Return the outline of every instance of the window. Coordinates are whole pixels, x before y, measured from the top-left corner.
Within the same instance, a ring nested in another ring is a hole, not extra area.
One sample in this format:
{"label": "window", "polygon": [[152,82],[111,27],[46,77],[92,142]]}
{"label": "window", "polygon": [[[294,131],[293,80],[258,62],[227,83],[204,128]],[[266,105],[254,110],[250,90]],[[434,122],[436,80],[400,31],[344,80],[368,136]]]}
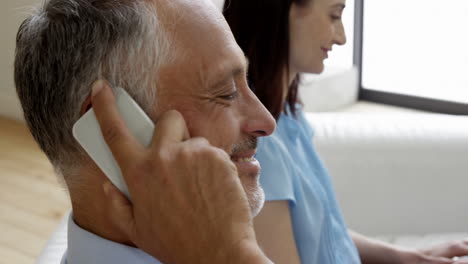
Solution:
{"label": "window", "polygon": [[362,70],[361,74],[364,99],[372,98],[382,102],[391,101],[396,104],[436,111],[454,113],[451,109],[457,109],[457,113],[468,114],[468,49],[466,45],[468,41],[468,36],[465,32],[468,25],[468,0],[448,0],[444,1],[434,0],[404,0],[382,1],[370,0],[360,4],[363,8],[362,47]]}

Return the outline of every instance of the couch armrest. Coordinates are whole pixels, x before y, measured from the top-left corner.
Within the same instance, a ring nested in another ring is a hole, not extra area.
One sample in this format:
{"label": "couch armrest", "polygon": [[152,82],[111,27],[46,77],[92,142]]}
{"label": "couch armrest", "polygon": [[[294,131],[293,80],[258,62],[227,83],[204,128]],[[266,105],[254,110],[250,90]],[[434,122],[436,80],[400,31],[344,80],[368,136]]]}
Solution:
{"label": "couch armrest", "polygon": [[315,131],[314,142],[320,155],[330,172],[344,216],[349,227],[364,234],[373,235],[421,234],[439,232],[468,232],[468,117],[458,117],[438,114],[416,113],[381,113],[377,115],[358,113],[308,113],[307,117]]}

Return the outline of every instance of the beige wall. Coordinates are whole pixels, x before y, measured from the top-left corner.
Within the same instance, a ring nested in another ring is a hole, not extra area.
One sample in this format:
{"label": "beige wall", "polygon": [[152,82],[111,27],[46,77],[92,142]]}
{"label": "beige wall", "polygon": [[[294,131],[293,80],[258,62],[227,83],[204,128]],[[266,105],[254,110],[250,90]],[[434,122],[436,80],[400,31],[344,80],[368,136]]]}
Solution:
{"label": "beige wall", "polygon": [[2,0],[0,4],[0,75],[0,115],[20,120],[22,119],[22,112],[15,92],[13,78],[13,63],[16,33],[19,26],[33,6],[42,1],[36,0]]}

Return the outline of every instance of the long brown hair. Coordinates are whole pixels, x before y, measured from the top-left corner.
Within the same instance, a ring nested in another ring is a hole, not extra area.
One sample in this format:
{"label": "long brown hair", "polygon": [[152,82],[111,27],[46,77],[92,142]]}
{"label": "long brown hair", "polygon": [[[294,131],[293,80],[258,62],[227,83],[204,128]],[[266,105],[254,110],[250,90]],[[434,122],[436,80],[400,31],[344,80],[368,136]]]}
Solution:
{"label": "long brown hair", "polygon": [[286,104],[290,106],[291,111],[295,116],[295,105],[298,101],[298,93],[299,75],[295,76],[293,82],[289,85],[289,80],[287,76],[289,75],[289,11],[293,3],[304,4],[311,0],[226,0],[223,13],[230,26],[235,38],[237,42],[244,52],[249,60],[248,80],[251,88],[260,100],[277,120],[286,106],[283,103],[284,87],[289,86],[288,93],[286,99]]}

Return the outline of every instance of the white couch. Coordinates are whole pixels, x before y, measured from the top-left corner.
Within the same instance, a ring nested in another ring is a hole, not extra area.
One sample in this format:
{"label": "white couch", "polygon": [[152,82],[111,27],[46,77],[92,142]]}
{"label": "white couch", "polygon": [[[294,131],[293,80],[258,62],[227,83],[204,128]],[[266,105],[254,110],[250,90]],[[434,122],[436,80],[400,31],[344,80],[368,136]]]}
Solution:
{"label": "white couch", "polygon": [[309,113],[308,118],[315,130],[316,135],[314,140],[319,153],[331,174],[340,204],[349,227],[372,236],[386,236],[388,240],[407,245],[412,244],[416,246],[444,239],[468,237],[468,117],[457,117],[437,114],[388,112],[379,114],[351,113],[345,111],[337,113]]}

